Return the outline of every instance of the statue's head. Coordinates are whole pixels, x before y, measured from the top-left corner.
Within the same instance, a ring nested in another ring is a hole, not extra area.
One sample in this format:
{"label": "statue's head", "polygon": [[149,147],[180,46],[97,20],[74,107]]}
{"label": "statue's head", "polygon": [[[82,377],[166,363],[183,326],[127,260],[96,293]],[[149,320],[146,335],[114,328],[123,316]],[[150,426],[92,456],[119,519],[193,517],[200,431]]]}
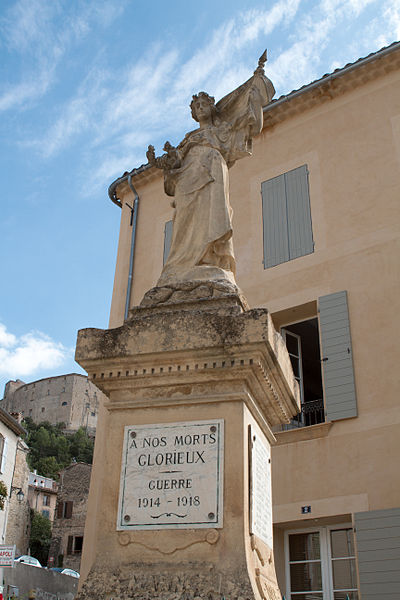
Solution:
{"label": "statue's head", "polygon": [[202,91],[195,95],[192,96],[192,101],[190,105],[193,119],[199,122],[202,115],[196,113],[208,113],[212,118],[216,115],[215,99],[211,96],[205,92]]}

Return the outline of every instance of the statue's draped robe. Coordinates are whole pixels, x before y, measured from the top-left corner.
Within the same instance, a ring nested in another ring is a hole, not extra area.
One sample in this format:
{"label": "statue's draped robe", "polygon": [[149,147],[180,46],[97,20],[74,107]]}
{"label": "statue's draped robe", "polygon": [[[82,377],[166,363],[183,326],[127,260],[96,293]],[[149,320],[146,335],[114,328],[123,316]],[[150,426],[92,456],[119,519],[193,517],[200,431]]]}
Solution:
{"label": "statue's draped robe", "polygon": [[186,281],[199,279],[220,278],[235,275],[235,262],[232,240],[232,211],[229,200],[229,176],[228,169],[236,160],[251,153],[251,138],[262,130],[262,108],[272,97],[274,92],[272,84],[264,75],[256,73],[251,79],[224,98],[216,105],[217,113],[211,126],[198,129],[187,134],[178,149],[181,160],[181,167],[165,173],[165,187],[166,193],[175,197],[174,201],[175,211],[173,221],[173,233],[169,255],[157,286],[172,284],[178,281]]}

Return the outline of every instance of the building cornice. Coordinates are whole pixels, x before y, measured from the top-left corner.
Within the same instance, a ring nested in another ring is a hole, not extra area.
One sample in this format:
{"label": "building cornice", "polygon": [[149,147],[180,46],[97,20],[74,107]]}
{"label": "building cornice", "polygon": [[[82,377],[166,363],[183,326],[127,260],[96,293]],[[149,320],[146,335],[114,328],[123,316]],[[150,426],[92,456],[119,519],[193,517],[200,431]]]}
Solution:
{"label": "building cornice", "polygon": [[377,52],[339,69],[288,94],[270,102],[264,109],[264,129],[266,129],[307,110],[331,100],[341,95],[400,68],[400,42],[396,42],[391,45]]}
{"label": "building cornice", "polygon": [[[400,42],[394,42],[393,44],[345,66],[279,98],[270,102],[264,109],[264,129],[267,129],[298,114],[322,104],[393,71],[400,68]],[[129,176],[135,183],[142,183],[161,176],[161,171],[147,163],[124,174],[113,182],[109,187],[108,192],[110,199],[118,206],[122,207],[118,194],[128,189],[128,180]]]}
{"label": "building cornice", "polygon": [[18,436],[24,435],[27,433],[25,429],[12,417],[6,411],[1,408],[0,409],[0,420],[10,429]]}

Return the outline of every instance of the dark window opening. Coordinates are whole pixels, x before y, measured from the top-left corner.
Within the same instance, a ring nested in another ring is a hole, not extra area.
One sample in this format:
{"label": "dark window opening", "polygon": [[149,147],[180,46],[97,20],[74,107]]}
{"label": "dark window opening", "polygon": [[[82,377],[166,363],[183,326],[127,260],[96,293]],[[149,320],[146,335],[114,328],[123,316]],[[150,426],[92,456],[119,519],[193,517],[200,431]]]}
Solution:
{"label": "dark window opening", "polygon": [[305,321],[282,327],[281,332],[286,344],[290,357],[295,377],[299,384],[301,397],[301,412],[294,418],[289,426],[285,424],[284,429],[314,425],[325,421],[321,367],[321,359],[319,338],[318,319],[316,317]]}
{"label": "dark window opening", "polygon": [[82,552],[83,542],[83,536],[76,536],[74,540],[74,553],[80,553]]}

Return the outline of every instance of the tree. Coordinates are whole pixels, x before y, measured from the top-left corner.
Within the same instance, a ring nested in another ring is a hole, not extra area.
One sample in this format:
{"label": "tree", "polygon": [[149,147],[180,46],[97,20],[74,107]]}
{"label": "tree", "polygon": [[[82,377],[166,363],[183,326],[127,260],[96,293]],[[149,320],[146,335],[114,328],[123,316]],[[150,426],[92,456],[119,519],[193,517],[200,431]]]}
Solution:
{"label": "tree", "polygon": [[65,425],[61,423],[54,426],[48,422],[43,422],[38,424],[34,423],[32,419],[28,417],[24,421],[24,426],[27,431],[26,441],[30,449],[28,456],[28,463],[31,470],[36,469],[40,475],[57,479],[59,471],[69,465],[74,460],[88,463],[92,463],[94,441],[87,434],[85,430],[81,428],[73,434],[68,434],[63,431]]}
{"label": "tree", "polygon": [[46,565],[47,561],[51,538],[51,523],[49,519],[45,517],[40,513],[32,510],[31,513],[31,523],[30,546],[31,554],[40,561],[42,565]]}
{"label": "tree", "polygon": [[77,462],[85,462],[91,464],[93,456],[94,440],[90,438],[82,427],[77,432],[69,436],[69,449],[72,456]]}
{"label": "tree", "polygon": [[0,510],[3,510],[4,508],[5,500],[7,496],[8,492],[7,488],[3,481],[0,480]]}

